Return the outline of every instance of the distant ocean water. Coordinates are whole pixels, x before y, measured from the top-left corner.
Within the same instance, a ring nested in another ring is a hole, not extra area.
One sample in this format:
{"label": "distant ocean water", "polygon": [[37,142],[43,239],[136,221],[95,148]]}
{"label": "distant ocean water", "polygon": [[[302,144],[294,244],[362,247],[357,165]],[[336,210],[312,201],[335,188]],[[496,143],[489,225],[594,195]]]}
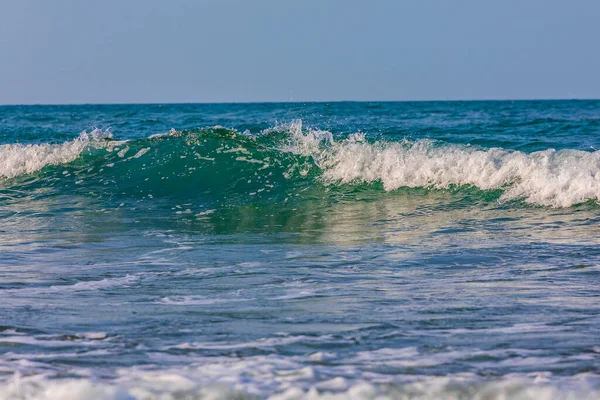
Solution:
{"label": "distant ocean water", "polygon": [[600,399],[600,150],[600,101],[477,102],[29,106],[0,106],[0,399],[192,399],[201,398],[346,399]]}

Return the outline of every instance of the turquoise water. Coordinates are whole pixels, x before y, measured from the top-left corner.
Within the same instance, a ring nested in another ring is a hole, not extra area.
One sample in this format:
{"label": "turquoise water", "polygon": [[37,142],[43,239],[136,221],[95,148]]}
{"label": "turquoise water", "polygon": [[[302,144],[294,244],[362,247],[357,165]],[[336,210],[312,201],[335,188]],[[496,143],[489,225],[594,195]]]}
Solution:
{"label": "turquoise water", "polygon": [[0,107],[0,399],[80,399],[309,398],[529,399],[600,398],[600,150],[600,101],[533,101],[529,102],[478,102],[31,106]]}

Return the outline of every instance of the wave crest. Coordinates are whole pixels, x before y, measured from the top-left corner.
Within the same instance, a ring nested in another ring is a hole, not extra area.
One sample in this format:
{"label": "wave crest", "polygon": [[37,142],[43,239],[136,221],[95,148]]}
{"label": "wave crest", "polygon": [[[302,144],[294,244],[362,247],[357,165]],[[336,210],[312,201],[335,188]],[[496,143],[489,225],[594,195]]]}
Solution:
{"label": "wave crest", "polygon": [[173,131],[140,140],[121,142],[113,141],[110,132],[95,130],[63,144],[0,145],[0,177],[9,179],[41,170],[47,167],[78,162],[73,177],[79,185],[101,183],[104,192],[114,185],[114,193],[138,193],[142,190],[149,194],[174,196],[217,195],[241,202],[251,202],[267,194],[270,202],[282,201],[291,195],[297,196],[301,186],[305,190],[311,185],[339,188],[349,185],[381,183],[386,192],[404,188],[430,188],[441,189],[470,187],[485,191],[500,191],[500,201],[521,200],[533,205],[553,207],[567,207],[588,201],[600,201],[600,151],[560,150],[549,149],[531,153],[499,148],[488,149],[465,145],[458,145],[428,140],[372,141],[359,133],[342,137],[334,135],[328,131],[303,128],[301,120],[276,126],[255,135],[217,127],[188,131]]}
{"label": "wave crest", "polygon": [[551,149],[530,154],[498,148],[488,149],[477,149],[466,146],[446,145],[440,146],[428,140],[421,140],[414,142],[395,143],[383,142],[371,143],[352,140],[346,140],[332,147],[319,164],[323,170],[322,178],[331,183],[348,183],[355,182],[368,183],[380,181],[386,190],[390,191],[403,187],[430,187],[446,189],[452,186],[473,186],[483,190],[503,189],[504,193],[500,196],[502,201],[522,199],[531,204],[555,207],[567,207],[589,200],[600,200],[600,151],[590,152],[574,150],[564,150],[558,151]]}
{"label": "wave crest", "polygon": [[28,144],[26,145],[17,143],[0,145],[0,178],[13,178],[38,171],[49,165],[57,165],[69,163],[77,159],[90,142],[108,139],[112,138],[112,134],[107,130],[94,129],[90,132],[83,131],[76,139],[60,144]]}

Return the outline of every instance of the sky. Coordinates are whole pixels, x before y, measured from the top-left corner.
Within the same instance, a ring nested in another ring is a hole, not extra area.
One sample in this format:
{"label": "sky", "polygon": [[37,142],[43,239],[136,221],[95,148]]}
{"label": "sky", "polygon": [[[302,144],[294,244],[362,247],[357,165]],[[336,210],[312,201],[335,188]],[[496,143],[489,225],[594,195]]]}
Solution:
{"label": "sky", "polygon": [[600,2],[596,0],[451,0],[95,0],[0,0],[0,104],[143,103],[380,100],[427,100],[600,98]]}

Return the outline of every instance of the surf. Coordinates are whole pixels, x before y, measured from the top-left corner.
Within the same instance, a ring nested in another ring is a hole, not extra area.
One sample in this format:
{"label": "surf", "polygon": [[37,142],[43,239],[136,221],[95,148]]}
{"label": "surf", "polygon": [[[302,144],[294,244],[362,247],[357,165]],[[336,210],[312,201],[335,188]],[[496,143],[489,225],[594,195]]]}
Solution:
{"label": "surf", "polygon": [[373,140],[360,133],[349,135],[336,135],[326,130],[305,128],[300,120],[263,130],[259,135],[218,126],[156,134],[143,139],[123,141],[114,140],[112,132],[97,130],[83,132],[73,140],[58,144],[7,144],[0,146],[0,187],[23,190],[33,186],[42,187],[46,185],[55,189],[108,194],[112,197],[169,197],[191,199],[208,198],[217,203],[246,204],[258,201],[281,203],[292,197],[304,196],[317,185],[321,192],[344,192],[353,187],[366,187],[383,193],[415,188],[458,192],[472,190],[487,193],[501,193],[494,199],[502,203],[517,201],[536,206],[563,208],[586,202],[600,202],[600,151],[560,150],[549,149],[528,153],[515,150],[456,144],[427,139],[390,141],[383,139]]}

